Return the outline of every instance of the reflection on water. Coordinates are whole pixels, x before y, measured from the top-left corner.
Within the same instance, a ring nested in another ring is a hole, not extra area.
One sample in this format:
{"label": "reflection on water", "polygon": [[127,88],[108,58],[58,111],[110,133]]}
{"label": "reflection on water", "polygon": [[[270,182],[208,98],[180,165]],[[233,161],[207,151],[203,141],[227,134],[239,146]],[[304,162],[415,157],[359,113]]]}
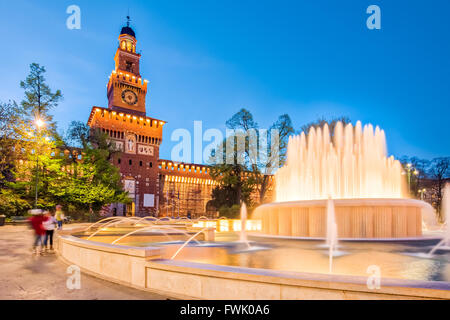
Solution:
{"label": "reflection on water", "polygon": [[[217,236],[215,244],[210,246],[205,242],[200,246],[192,245],[185,247],[177,256],[176,260],[231,266],[236,266],[296,272],[321,273],[328,274],[328,250],[323,247],[323,241],[295,240],[261,240],[261,238],[250,238],[252,245],[262,249],[249,251],[240,250],[237,243],[233,243],[238,237],[234,234],[223,234]],[[333,274],[367,276],[367,268],[372,265],[380,267],[382,278],[390,278],[441,281],[450,281],[450,253],[441,252],[430,259],[423,255],[435,244],[436,240],[425,240],[410,242],[341,242],[339,250],[343,253],[335,257],[333,263]],[[169,258],[178,249],[181,244],[145,243],[129,243],[125,245],[142,246],[150,246],[160,245],[165,247],[167,252],[165,258]]]}

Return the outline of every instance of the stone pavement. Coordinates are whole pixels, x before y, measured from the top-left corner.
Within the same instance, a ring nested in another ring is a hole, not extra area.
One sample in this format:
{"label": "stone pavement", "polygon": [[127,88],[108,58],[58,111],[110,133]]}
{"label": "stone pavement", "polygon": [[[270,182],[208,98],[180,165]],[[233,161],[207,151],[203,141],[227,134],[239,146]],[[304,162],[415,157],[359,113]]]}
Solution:
{"label": "stone pavement", "polygon": [[[84,274],[81,275],[81,289],[69,290],[66,286],[66,282],[69,275],[66,273],[67,265],[57,258],[57,254],[47,254],[43,256],[32,255],[31,250],[33,239],[33,231],[26,226],[5,225],[0,227],[0,300],[9,299],[47,299],[62,300],[71,299],[102,300],[106,299],[121,300],[146,300],[166,299],[167,297],[119,285]],[[73,226],[68,224],[68,228]]]}

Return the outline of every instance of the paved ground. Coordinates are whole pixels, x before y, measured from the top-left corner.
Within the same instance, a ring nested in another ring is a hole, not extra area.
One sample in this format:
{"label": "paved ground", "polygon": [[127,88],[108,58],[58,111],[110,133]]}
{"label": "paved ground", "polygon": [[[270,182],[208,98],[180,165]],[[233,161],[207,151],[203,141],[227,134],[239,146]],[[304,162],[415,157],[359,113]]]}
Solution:
{"label": "paved ground", "polygon": [[66,271],[67,265],[57,258],[56,254],[49,254],[42,256],[35,256],[31,254],[31,248],[33,237],[32,231],[26,226],[16,226],[9,225],[0,227],[0,299],[54,299],[58,300],[71,299],[103,300],[108,299],[120,300],[143,299],[153,300],[158,299],[166,299],[166,297],[119,285],[84,274],[81,275],[81,290],[69,290],[66,286],[68,275]]}

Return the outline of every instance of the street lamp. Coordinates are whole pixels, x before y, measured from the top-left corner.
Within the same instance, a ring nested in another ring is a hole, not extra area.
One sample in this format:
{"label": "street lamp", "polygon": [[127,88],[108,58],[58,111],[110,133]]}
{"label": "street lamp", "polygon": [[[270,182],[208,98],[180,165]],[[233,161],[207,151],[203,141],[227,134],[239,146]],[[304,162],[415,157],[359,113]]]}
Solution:
{"label": "street lamp", "polygon": [[44,126],[45,126],[45,122],[42,119],[38,118],[35,120],[35,124],[38,129],[39,129]]}
{"label": "street lamp", "polygon": [[408,187],[410,194],[411,192],[411,172],[416,176],[420,175],[419,174],[419,171],[413,167],[411,163],[409,163],[406,165],[406,169],[408,177]]}
{"label": "street lamp", "polygon": [[421,199],[423,202],[424,198],[424,193],[426,192],[426,188],[422,188],[424,189],[419,190],[419,192],[421,195]]}
{"label": "street lamp", "polygon": [[[39,140],[37,140],[36,149],[35,148],[36,160],[36,175],[35,194],[35,208],[37,208],[38,196],[38,190],[39,176],[39,172],[38,159],[39,161],[38,154],[38,146]],[[37,130],[39,130],[43,127],[45,126],[45,122],[41,119],[40,118],[36,118],[34,122],[36,126]]]}

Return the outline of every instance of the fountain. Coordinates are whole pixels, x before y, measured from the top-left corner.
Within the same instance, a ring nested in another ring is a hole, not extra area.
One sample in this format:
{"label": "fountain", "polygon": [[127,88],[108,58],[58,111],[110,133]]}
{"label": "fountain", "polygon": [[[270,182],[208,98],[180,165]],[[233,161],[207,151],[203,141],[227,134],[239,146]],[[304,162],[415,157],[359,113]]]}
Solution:
{"label": "fountain", "polygon": [[449,216],[450,218],[450,183],[447,183],[444,189],[444,192],[442,200],[442,210],[444,214],[445,222],[444,236],[442,240],[429,252],[429,256],[432,256],[437,249],[441,250],[450,251],[450,224],[449,226],[450,221]]}
{"label": "fountain", "polygon": [[246,228],[247,216],[247,209],[245,203],[243,202],[241,207],[240,216],[241,223],[240,238],[240,242],[247,243],[248,243],[247,236]]}
{"label": "fountain", "polygon": [[336,249],[338,238],[337,231],[337,227],[335,217],[335,213],[333,200],[330,197],[327,202],[327,235],[326,242],[329,249],[329,273],[333,272],[332,271],[332,266],[334,250]]}
{"label": "fountain", "polygon": [[364,126],[358,121],[355,126],[338,122],[332,135],[327,125],[320,128],[311,128],[308,134],[302,133],[289,139],[286,165],[276,172],[276,202],[258,207],[254,214],[262,219],[262,233],[279,236],[325,238],[327,233],[327,199],[330,195],[333,199],[335,215],[338,232],[341,238],[409,238],[422,236],[422,216],[432,217],[433,208],[425,202],[409,198],[401,164],[392,156],[388,158],[384,131],[369,124]]}

